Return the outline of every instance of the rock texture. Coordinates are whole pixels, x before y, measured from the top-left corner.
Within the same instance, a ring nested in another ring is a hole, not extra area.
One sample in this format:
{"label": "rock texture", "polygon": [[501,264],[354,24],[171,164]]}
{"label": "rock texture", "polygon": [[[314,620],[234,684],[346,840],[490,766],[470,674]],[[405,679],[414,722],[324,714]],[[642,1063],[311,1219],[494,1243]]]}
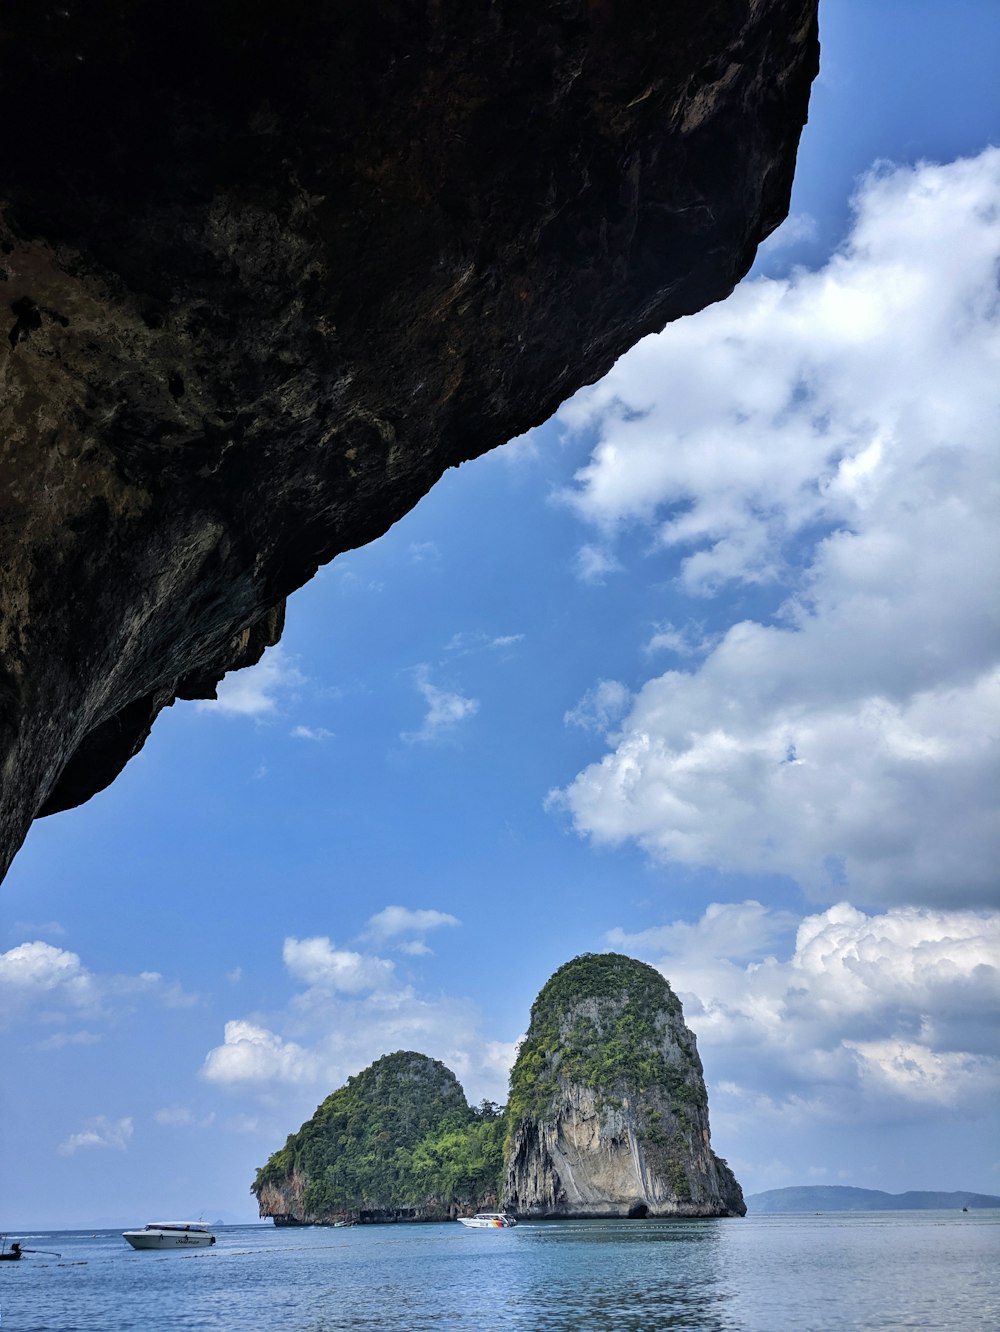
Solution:
{"label": "rock texture", "polygon": [[275,0],[6,0],[0,32],[0,87],[8,112],[0,175],[0,294],[8,316],[0,347],[0,872],[36,816],[79,803],[111,781],[173,699],[209,696],[225,670],[254,661],[280,634],[283,599],[336,554],[378,537],[447,469],[530,428],[644,334],[727,295],[787,209],[795,152],[817,63],[815,0],[534,0],[377,0],[357,5]]}
{"label": "rock texture", "polygon": [[684,1022],[681,1005],[662,976],[648,965],[614,953],[579,957],[557,971],[540,993],[511,1078],[504,1204],[521,1217],[733,1216],[746,1214],[741,1188],[726,1163],[711,1151],[706,1089],[694,1036]]}

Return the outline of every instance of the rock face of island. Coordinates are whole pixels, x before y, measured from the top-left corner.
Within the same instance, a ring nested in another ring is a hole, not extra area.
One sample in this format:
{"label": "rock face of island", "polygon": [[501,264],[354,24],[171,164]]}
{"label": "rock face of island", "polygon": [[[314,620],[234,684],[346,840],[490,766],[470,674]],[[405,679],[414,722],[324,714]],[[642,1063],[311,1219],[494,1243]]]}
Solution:
{"label": "rock face of island", "polygon": [[680,1003],[661,974],[648,965],[617,954],[581,955],[555,972],[533,1005],[529,1030],[512,1070],[503,1199],[520,1217],[596,1217],[733,1216],[746,1214],[741,1189],[728,1165],[711,1151],[706,1090],[694,1036],[684,1022]]}
{"label": "rock face of island", "polygon": [[416,1052],[397,1052],[381,1058],[324,1100],[314,1114],[258,1172],[252,1188],[262,1217],[272,1217],[277,1225],[440,1220],[495,1206],[501,1169],[504,1120],[490,1102],[472,1110],[454,1074],[439,1062]]}
{"label": "rock face of island", "polygon": [[133,0],[6,0],[0,32],[0,85],[17,118],[0,162],[0,288],[6,316],[0,363],[0,874],[36,816],[73,807],[107,785],[142,745],[159,711],[178,698],[210,698],[225,671],[254,662],[280,636],[284,599],[334,556],[380,536],[449,468],[528,430],[646,334],[728,295],[787,211],[795,154],[818,61],[816,0],[615,0],[331,4]]}

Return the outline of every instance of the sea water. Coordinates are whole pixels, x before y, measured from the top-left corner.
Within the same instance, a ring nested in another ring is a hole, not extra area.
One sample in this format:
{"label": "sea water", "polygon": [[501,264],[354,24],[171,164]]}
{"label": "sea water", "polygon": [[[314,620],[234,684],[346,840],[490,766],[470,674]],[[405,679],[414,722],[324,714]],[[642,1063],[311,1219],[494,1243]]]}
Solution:
{"label": "sea water", "polygon": [[214,1248],[187,1252],[132,1251],[117,1231],[20,1234],[23,1247],[56,1250],[61,1258],[28,1254],[19,1262],[0,1263],[1,1332],[172,1332],[176,1329],[301,1332],[448,1329],[648,1332],[659,1329],[783,1332],[835,1329],[918,1328],[972,1330],[1000,1328],[1000,1211],[751,1216],[741,1220],[524,1223],[512,1230],[472,1230],[453,1223],[326,1228],[219,1227]]}

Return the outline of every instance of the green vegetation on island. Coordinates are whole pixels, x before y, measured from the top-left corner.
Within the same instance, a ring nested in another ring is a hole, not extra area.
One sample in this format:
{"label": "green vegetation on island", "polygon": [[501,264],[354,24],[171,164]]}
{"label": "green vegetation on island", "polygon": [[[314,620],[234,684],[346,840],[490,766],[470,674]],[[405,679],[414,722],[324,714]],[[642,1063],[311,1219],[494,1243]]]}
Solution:
{"label": "green vegetation on island", "polygon": [[[530,1215],[733,1215],[745,1210],[737,1181],[709,1146],[706,1091],[694,1037],[684,1022],[681,1004],[657,969],[619,954],[585,954],[562,966],[543,987],[532,1008],[529,1029],[512,1070],[507,1110],[488,1102],[473,1110],[452,1071],[426,1055],[401,1051],[385,1056],[332,1093],[258,1172],[252,1187],[262,1214],[281,1224],[434,1219],[506,1205]],[[574,1168],[562,1179],[562,1163],[571,1160]]]}
{"label": "green vegetation on island", "polygon": [[663,1015],[681,1019],[681,1005],[665,978],[653,967],[620,954],[583,954],[557,970],[540,992],[531,1010],[530,1026],[512,1072],[508,1108],[508,1134],[512,1134],[523,1120],[549,1117],[560,1095],[560,1084],[574,1083],[595,1090],[607,1104],[638,1096],[654,1086],[667,1090],[679,1109],[702,1099],[700,1060],[692,1043],[678,1064],[664,1058]]}
{"label": "green vegetation on island", "polygon": [[496,1196],[502,1168],[503,1120],[500,1108],[486,1101],[477,1110],[470,1107],[454,1074],[438,1061],[418,1053],[401,1051],[382,1057],[324,1100],[313,1115],[257,1173],[251,1192],[274,1213],[286,1212],[301,1222],[415,1209],[422,1215],[447,1215],[450,1209]]}
{"label": "green vegetation on island", "polygon": [[[558,969],[542,989],[532,1007],[530,1025],[511,1074],[507,1119],[504,1197],[517,1210],[537,1215],[600,1214],[743,1214],[743,1199],[731,1171],[708,1147],[707,1095],[695,1040],[684,1021],[681,1003],[662,974],[650,965],[617,953],[583,954]],[[595,1151],[588,1128],[580,1138],[578,1124],[597,1118],[602,1147]],[[574,1159],[573,1171],[563,1179],[556,1164],[568,1155]],[[560,1182],[552,1185],[552,1170]]]}

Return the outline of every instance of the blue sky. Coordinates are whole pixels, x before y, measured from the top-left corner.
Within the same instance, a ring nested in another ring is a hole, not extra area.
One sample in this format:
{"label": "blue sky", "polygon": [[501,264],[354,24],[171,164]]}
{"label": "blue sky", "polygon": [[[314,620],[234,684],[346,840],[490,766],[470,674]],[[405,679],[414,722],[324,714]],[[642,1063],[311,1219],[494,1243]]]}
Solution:
{"label": "blue sky", "polygon": [[448,1062],[473,1098],[505,1099],[506,1072],[535,994],[556,967],[581,951],[615,948],[659,965],[681,995],[706,1066],[715,1149],[730,1160],[747,1192],[803,1182],[999,1191],[998,1054],[996,479],[1000,163],[995,64],[1000,18],[996,4],[826,0],[821,17],[823,64],[800,154],[792,214],[732,299],[649,339],[532,435],[455,471],[381,541],[337,560],[292,599],[282,646],[223,685],[218,705],[176,704],[118,782],[82,808],[36,823],[4,886],[0,963],[4,1056],[4,1227],[138,1222],[165,1213],[252,1218],[252,1172],[345,1076],[394,1048],[417,1048]]}

